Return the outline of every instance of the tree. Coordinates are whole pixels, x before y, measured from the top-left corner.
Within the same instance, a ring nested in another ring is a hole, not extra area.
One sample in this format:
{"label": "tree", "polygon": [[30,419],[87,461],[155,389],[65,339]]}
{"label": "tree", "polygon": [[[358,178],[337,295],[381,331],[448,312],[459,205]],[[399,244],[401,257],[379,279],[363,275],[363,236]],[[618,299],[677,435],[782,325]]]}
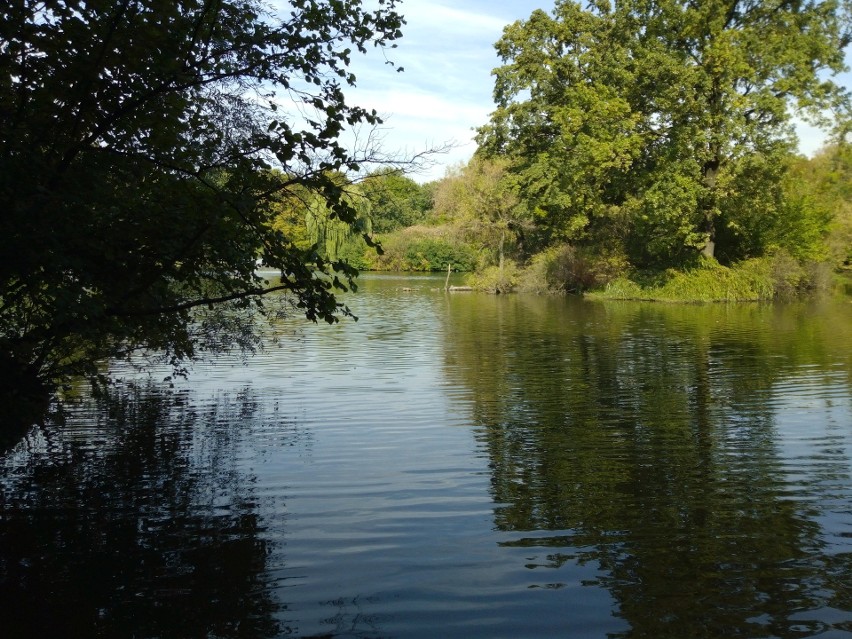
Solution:
{"label": "tree", "polygon": [[[333,173],[359,170],[372,153],[346,150],[339,137],[347,128],[380,124],[377,113],[348,103],[342,90],[356,82],[348,67],[354,51],[394,46],[404,20],[395,10],[396,0],[378,0],[375,10],[337,0],[292,0],[280,17],[267,11],[261,0],[47,0],[43,2],[14,1],[0,9],[0,378],[28,380],[28,385],[42,390],[73,375],[96,373],[95,361],[144,349],[159,349],[177,365],[204,346],[204,330],[218,345],[254,339],[249,325],[234,323],[232,311],[266,311],[265,295],[283,289],[308,319],[332,321],[349,311],[334,299],[334,278],[321,276],[334,269],[350,278],[354,271],[343,262],[329,264],[316,250],[301,248],[272,224],[275,209],[265,203],[286,193],[309,192],[324,200],[332,217],[353,224],[358,216]],[[254,273],[256,256],[282,273],[281,284],[271,288]]]}
{"label": "tree", "polygon": [[338,261],[348,246],[363,238],[370,238],[372,234],[370,203],[362,194],[358,184],[346,184],[345,176],[338,174],[335,178],[344,190],[343,200],[356,214],[355,221],[345,221],[340,219],[324,199],[314,194],[308,199],[305,214],[305,223],[308,236],[316,250],[327,260]]}
{"label": "tree", "polygon": [[791,188],[795,197],[799,200],[825,211],[830,219],[827,242],[830,263],[838,267],[849,267],[852,263],[852,143],[829,144],[810,159],[799,158],[793,168],[792,174],[796,179],[791,181]]}
{"label": "tree", "polygon": [[518,198],[514,181],[506,172],[507,164],[504,160],[475,156],[467,164],[450,173],[436,186],[434,210],[437,214],[450,218],[472,244],[486,247],[493,252],[500,272],[502,273],[509,244],[522,237],[525,223],[525,209]]}
{"label": "tree", "polygon": [[[755,0],[595,0],[587,4],[559,0],[550,16],[541,10],[507,27],[496,47],[504,65],[495,70],[495,110],[488,125],[480,129],[479,140],[485,154],[511,156],[525,196],[537,207],[541,221],[559,239],[582,241],[592,237],[619,236],[638,261],[684,261],[699,252],[716,256],[719,228],[736,223],[737,215],[757,210],[776,213],[777,198],[757,200],[739,197],[745,189],[756,195],[778,189],[784,174],[776,166],[788,157],[796,142],[791,123],[794,106],[815,121],[824,121],[824,109],[841,110],[848,102],[849,94],[824,76],[843,70],[843,49],[850,43],[850,4],[831,1]],[[721,253],[738,256],[738,246],[727,246]]]}
{"label": "tree", "polygon": [[339,172],[328,175],[342,190],[341,200],[355,213],[355,219],[351,221],[340,219],[322,196],[305,188],[293,189],[274,198],[268,205],[271,209],[273,229],[288,238],[295,246],[316,252],[322,260],[332,263],[343,261],[359,270],[364,264],[363,254],[369,249],[364,239],[372,237],[373,233],[370,201],[363,195],[360,184],[351,181],[345,174]]}
{"label": "tree", "polygon": [[372,228],[377,233],[385,233],[416,224],[423,220],[431,206],[431,199],[426,189],[399,171],[389,168],[383,168],[371,173],[360,184],[361,190],[371,205]]}

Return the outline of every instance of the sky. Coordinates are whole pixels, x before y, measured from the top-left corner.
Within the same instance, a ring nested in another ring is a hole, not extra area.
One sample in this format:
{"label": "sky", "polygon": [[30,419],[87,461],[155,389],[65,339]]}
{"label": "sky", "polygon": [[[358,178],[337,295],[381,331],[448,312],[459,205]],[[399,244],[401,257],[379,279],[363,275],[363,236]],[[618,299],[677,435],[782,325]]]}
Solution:
{"label": "sky", "polygon": [[494,108],[492,70],[500,64],[493,45],[501,37],[503,28],[518,19],[526,19],[537,8],[551,9],[552,4],[534,0],[403,0],[400,11],[407,21],[397,48],[386,51],[386,56],[405,71],[397,72],[385,63],[382,52],[369,49],[366,58],[353,60],[353,70],[357,77],[357,87],[346,91],[352,102],[377,111],[386,120],[381,128],[382,150],[390,154],[412,155],[428,148],[450,143],[455,145],[451,151],[434,157],[436,163],[425,172],[411,177],[421,182],[443,177],[448,167],[466,162],[475,150],[474,129],[487,123]]}
{"label": "sky", "polygon": [[[519,19],[527,19],[535,9],[541,8],[549,12],[554,5],[551,0],[403,0],[400,10],[407,22],[397,48],[384,53],[371,49],[364,58],[354,58],[352,70],[357,76],[357,88],[346,90],[351,102],[377,111],[385,120],[380,131],[382,151],[389,154],[411,155],[432,147],[452,142],[455,146],[450,152],[435,157],[435,163],[427,170],[411,177],[422,183],[445,176],[448,167],[466,162],[475,150],[474,129],[487,123],[494,106],[492,70],[501,63],[493,49],[505,26]],[[822,145],[825,136],[818,130],[800,124],[798,128],[801,152],[811,154]],[[385,63],[385,56],[405,71],[399,73]],[[844,73],[843,84],[852,89],[852,75]],[[852,64],[852,51],[848,51],[847,62]]]}

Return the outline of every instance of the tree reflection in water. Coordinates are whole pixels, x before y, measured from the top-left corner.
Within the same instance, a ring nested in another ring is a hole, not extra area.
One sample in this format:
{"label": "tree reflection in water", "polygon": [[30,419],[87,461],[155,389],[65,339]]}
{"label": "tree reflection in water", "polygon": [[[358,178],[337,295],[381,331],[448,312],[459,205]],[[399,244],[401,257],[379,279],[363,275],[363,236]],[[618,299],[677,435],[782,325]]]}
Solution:
{"label": "tree reflection in water", "polygon": [[[607,587],[630,630],[612,636],[637,637],[804,636],[832,628],[852,632],[852,587],[852,554],[828,550],[826,520],[841,528],[850,526],[848,460],[844,452],[844,433],[806,420],[792,424],[804,438],[817,438],[818,456],[792,457],[782,449],[778,432],[784,393],[795,393],[803,368],[822,376],[850,369],[847,355],[834,353],[829,337],[838,327],[814,326],[803,309],[791,323],[789,313],[776,316],[771,307],[749,306],[702,308],[631,304],[603,304],[517,297],[511,301],[481,297],[478,303],[450,304],[452,332],[446,355],[447,373],[468,389],[479,433],[490,459],[495,526],[516,536],[503,545],[538,548],[543,556],[526,565],[532,569],[557,569],[567,562],[598,564],[602,577],[591,585]],[[553,572],[540,586],[564,587]]]}
{"label": "tree reflection in water", "polygon": [[0,468],[4,480],[0,485],[0,599],[3,609],[3,637],[92,637],[96,636],[221,637],[270,637],[288,633],[288,626],[280,621],[282,604],[274,600],[266,561],[275,548],[265,533],[275,512],[283,518],[284,504],[264,503],[262,518],[252,476],[240,469],[236,457],[246,420],[252,419],[255,405],[250,394],[220,397],[202,409],[186,395],[150,388],[122,394],[110,402],[108,411],[94,409],[85,432],[66,428],[34,433]]}

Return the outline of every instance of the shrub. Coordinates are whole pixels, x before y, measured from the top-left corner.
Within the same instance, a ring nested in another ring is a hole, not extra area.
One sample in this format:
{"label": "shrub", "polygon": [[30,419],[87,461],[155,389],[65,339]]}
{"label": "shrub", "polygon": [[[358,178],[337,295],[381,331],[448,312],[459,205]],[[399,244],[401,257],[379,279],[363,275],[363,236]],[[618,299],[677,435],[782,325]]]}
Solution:
{"label": "shrub", "polygon": [[715,260],[705,259],[701,265],[696,268],[673,273],[668,281],[656,290],[655,299],[666,301],[699,301],[703,302],[724,301],[753,301],[773,298],[774,290],[771,279],[767,277],[763,269],[746,267],[730,268],[720,265]]}
{"label": "shrub", "polygon": [[747,261],[734,268],[724,267],[711,258],[701,258],[696,267],[681,271],[670,269],[657,278],[648,278],[645,286],[626,278],[619,278],[613,281],[602,291],[596,292],[591,296],[610,299],[636,299],[681,302],[754,301],[764,299],[770,299],[776,294],[771,274],[771,266],[767,260],[761,259]]}
{"label": "shrub", "polygon": [[468,284],[473,288],[477,290],[487,291],[497,293],[505,293],[513,291],[518,284],[519,276],[519,269],[516,263],[511,260],[505,260],[502,271],[498,266],[492,266],[472,274],[468,278]]}
{"label": "shrub", "polygon": [[619,277],[607,284],[603,292],[594,295],[614,299],[636,300],[647,299],[646,294],[641,286],[637,283],[625,277]]}
{"label": "shrub", "polygon": [[476,253],[471,247],[457,242],[453,242],[438,238],[426,238],[410,243],[405,252],[405,260],[409,266],[408,270],[431,271],[446,271],[449,265],[458,271],[471,271],[476,262]]}
{"label": "shrub", "polygon": [[520,286],[524,291],[539,292],[563,292],[578,293],[607,284],[629,270],[629,263],[623,253],[612,251],[604,252],[568,245],[563,245],[551,248],[533,257],[520,279]]}
{"label": "shrub", "polygon": [[809,288],[808,283],[808,274],[805,268],[795,259],[787,253],[782,251],[778,253],[768,260],[769,272],[775,292],[779,295],[784,296],[791,295],[797,291]]}
{"label": "shrub", "polygon": [[542,294],[557,292],[553,286],[549,279],[549,274],[554,257],[555,249],[549,249],[533,256],[528,265],[519,276],[518,288],[523,291]]}

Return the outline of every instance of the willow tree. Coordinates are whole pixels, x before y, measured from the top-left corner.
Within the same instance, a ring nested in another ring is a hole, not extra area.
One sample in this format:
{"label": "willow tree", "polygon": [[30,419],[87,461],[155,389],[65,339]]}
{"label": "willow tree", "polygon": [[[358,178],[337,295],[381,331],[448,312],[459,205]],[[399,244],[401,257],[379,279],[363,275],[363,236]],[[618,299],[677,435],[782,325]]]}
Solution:
{"label": "willow tree", "polygon": [[[347,272],[345,264],[329,265],[314,251],[300,248],[271,224],[272,209],[264,202],[281,190],[303,189],[318,195],[343,223],[354,223],[358,216],[329,172],[361,169],[362,155],[343,146],[341,135],[347,128],[380,124],[375,112],[349,103],[343,90],[356,84],[349,67],[352,56],[371,48],[392,47],[404,22],[395,9],[398,0],[377,0],[369,10],[360,3],[331,0],[290,0],[276,15],[261,0],[50,0],[5,2],[0,11],[0,379],[29,380],[29,386],[47,387],[72,375],[96,373],[95,361],[143,348],[159,349],[177,363],[194,355],[203,344],[196,313],[209,309],[263,307],[263,298],[283,288],[308,318],[333,321],[346,310],[334,299],[332,281],[316,274],[332,267]],[[281,284],[271,290],[254,274],[255,258],[261,252],[267,265],[282,271]],[[242,328],[232,335],[225,323],[217,328],[215,343],[248,339]]]}
{"label": "willow tree", "polygon": [[798,113],[824,124],[826,110],[840,110],[848,104],[849,94],[828,77],[844,69],[843,52],[850,40],[850,3],[831,0],[614,0],[593,0],[587,3],[557,1],[551,16],[540,10],[506,28],[496,48],[504,64],[494,71],[496,108],[488,125],[479,130],[479,140],[486,154],[511,156],[527,197],[538,209],[540,221],[558,238],[580,241],[596,233],[598,238],[619,234],[642,259],[679,261],[700,251],[712,257],[718,251],[736,258],[737,246],[717,247],[719,225],[735,225],[737,215],[744,210],[771,216],[782,215],[777,197],[783,177],[783,160],[796,145],[792,119]]}
{"label": "willow tree", "polygon": [[[345,220],[340,218],[326,200],[313,193],[307,200],[304,212],[304,218],[306,233],[314,248],[325,259],[338,263],[347,246],[365,239],[369,241],[373,233],[370,202],[362,194],[358,184],[347,184],[344,190],[343,200],[350,209],[355,212],[355,219]],[[337,180],[344,180],[341,175]],[[366,248],[361,241],[360,246]]]}

